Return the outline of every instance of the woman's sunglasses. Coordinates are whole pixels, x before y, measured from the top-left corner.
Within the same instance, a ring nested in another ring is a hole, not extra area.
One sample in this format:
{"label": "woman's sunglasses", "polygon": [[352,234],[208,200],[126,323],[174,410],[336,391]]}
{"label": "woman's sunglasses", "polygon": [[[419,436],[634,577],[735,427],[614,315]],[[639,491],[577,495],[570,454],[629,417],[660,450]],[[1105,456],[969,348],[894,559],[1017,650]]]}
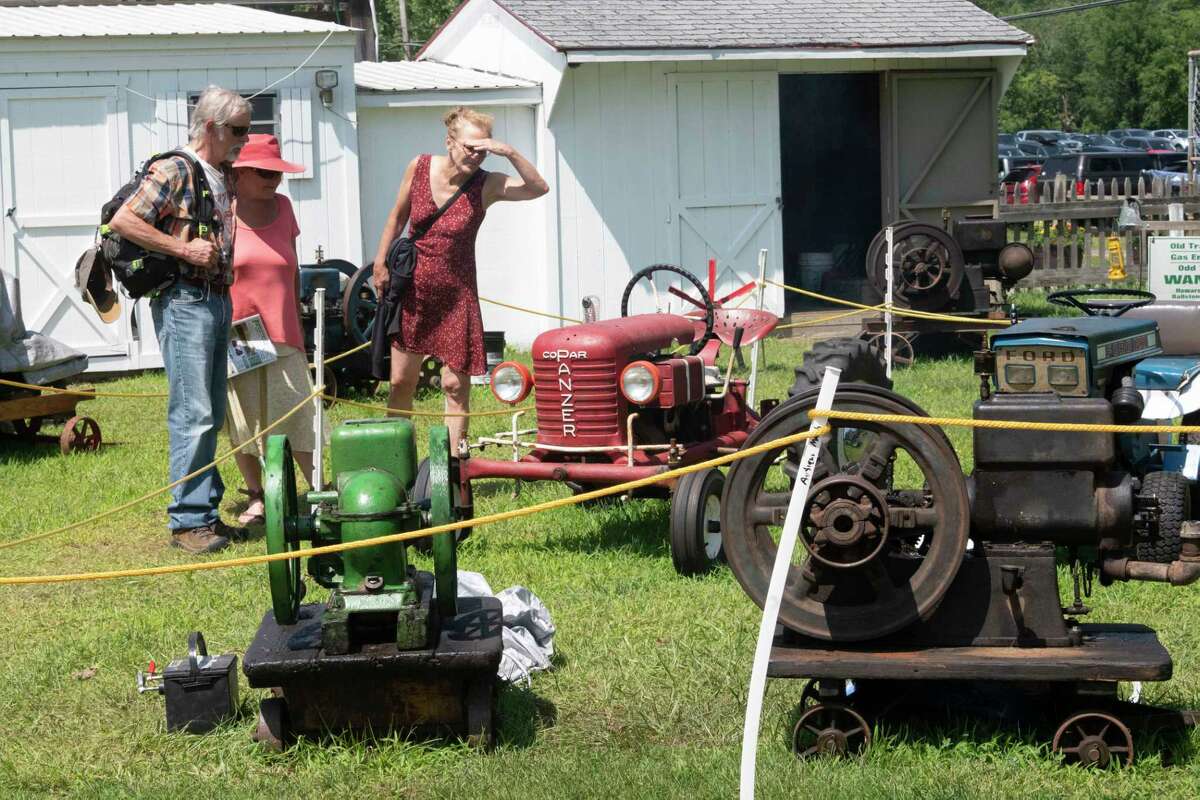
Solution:
{"label": "woman's sunglasses", "polygon": [[280,179],[283,172],[257,168],[252,168],[255,173],[260,177],[267,180]]}

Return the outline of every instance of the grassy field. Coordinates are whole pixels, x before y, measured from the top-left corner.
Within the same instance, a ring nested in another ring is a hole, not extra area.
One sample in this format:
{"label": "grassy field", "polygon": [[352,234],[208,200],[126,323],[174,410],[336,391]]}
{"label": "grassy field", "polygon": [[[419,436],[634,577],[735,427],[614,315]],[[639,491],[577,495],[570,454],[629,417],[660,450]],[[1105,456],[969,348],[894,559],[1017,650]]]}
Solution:
{"label": "grassy field", "polygon": [[[243,687],[240,718],[203,737],[165,734],[162,700],[135,692],[135,670],[182,654],[188,630],[203,630],[211,651],[245,651],[270,600],[263,566],[160,578],[0,589],[0,791],[2,797],[249,797],[375,796],[508,798],[655,797],[719,798],[735,796],[745,695],[759,613],[725,568],[697,580],[674,574],[666,545],[667,505],[650,500],[593,508],[569,508],[477,530],[460,552],[460,567],[483,572],[494,588],[526,584],[544,600],[558,625],[556,670],[535,676],[531,689],[506,687],[499,698],[499,744],[487,754],[458,745],[336,739],[301,743],[281,755],[264,754],[250,739],[260,692]],[[760,743],[759,797],[1195,797],[1200,786],[1200,757],[1181,757],[1171,766],[1150,746],[1126,772],[1094,773],[1060,767],[1042,736],[972,720],[883,725],[876,730],[878,744],[861,761],[801,763],[788,752],[789,721],[802,687],[799,682],[773,681],[769,685]],[[56,448],[4,446],[0,453],[0,542],[47,530],[124,502],[166,481],[165,400],[97,399],[80,406],[104,428],[106,444],[100,453],[61,457]],[[157,500],[92,526],[0,553],[0,572],[17,575],[184,563],[190,558],[167,546],[164,501]],[[1181,707],[1200,707],[1200,595],[1194,590],[1135,583],[1101,590],[1092,597],[1097,621],[1138,621],[1156,627],[1176,659],[1174,680],[1144,687],[1144,699]],[[966,357],[921,363],[899,374],[896,387],[934,414],[968,416],[978,386]],[[565,494],[559,485],[530,485],[514,500],[506,483],[477,493],[477,514],[512,508]],[[762,396],[783,396],[804,345],[770,342]],[[148,374],[102,384],[107,390],[158,391],[166,386],[160,374]],[[966,469],[970,464],[970,438],[964,430],[951,430]],[[237,556],[263,552],[262,538],[230,549]],[[504,427],[502,417],[476,422],[474,432]],[[242,506],[231,488],[223,510],[234,516]],[[487,391],[478,390],[479,408],[495,406]],[[229,487],[239,483],[231,464],[222,472]],[[427,396],[419,406],[432,411],[439,402]]]}

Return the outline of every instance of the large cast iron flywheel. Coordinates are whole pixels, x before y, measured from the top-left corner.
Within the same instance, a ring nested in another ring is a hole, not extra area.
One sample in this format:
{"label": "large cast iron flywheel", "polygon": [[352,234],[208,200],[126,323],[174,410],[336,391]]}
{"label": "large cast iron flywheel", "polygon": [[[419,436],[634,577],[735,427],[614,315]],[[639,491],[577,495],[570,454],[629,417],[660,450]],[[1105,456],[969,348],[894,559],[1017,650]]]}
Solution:
{"label": "large cast iron flywheel", "polygon": [[[965,479],[951,443],[939,429],[920,425],[832,421],[831,437],[823,452],[809,496],[779,615],[779,622],[798,633],[829,641],[863,641],[903,629],[934,610],[954,580],[969,541],[969,507]],[[768,451],[736,462],[729,473],[721,506],[723,545],[729,566],[742,587],[761,608],[765,598],[793,484],[786,464],[798,462],[803,443]],[[745,443],[748,447],[807,430],[818,392],[814,389],[791,398],[763,419]],[[913,405],[886,390],[850,385],[839,388],[834,406],[841,410],[888,414],[914,414]]]}

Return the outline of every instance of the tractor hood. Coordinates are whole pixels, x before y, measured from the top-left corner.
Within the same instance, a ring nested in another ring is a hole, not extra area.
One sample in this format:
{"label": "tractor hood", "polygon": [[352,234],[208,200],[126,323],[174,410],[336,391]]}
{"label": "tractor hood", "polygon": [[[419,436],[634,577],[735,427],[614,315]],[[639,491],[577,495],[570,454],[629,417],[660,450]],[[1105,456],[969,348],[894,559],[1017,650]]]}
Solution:
{"label": "tractor hood", "polygon": [[541,362],[613,360],[620,362],[617,367],[623,367],[625,362],[643,354],[671,348],[675,344],[690,344],[695,336],[694,321],[683,316],[664,314],[647,314],[569,326],[545,332],[535,339],[532,346],[532,355],[536,365]]}
{"label": "tractor hood", "polygon": [[1116,317],[1068,317],[1032,318],[1021,322],[991,337],[992,349],[1021,347],[1062,346],[1085,348],[1089,352],[1092,368],[1101,368],[1158,355],[1162,352],[1156,323],[1152,320],[1139,320]]}

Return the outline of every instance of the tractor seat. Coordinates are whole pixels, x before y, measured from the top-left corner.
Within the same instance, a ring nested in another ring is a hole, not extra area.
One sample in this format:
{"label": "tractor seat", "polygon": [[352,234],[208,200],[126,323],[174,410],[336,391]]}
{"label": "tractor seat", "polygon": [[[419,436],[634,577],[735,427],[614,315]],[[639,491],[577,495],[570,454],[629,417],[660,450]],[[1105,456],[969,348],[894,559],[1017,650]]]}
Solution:
{"label": "tractor seat", "polygon": [[1158,326],[1163,354],[1168,356],[1200,354],[1200,302],[1170,301],[1172,302],[1157,302],[1138,308],[1131,309],[1122,316],[1131,319],[1154,320]]}
{"label": "tractor seat", "polygon": [[[779,322],[779,317],[771,312],[756,309],[724,308],[716,308],[714,314],[714,332],[716,339],[706,344],[700,355],[706,365],[714,365],[721,342],[732,347],[736,327],[744,328],[740,345],[748,345],[760,340],[770,333]],[[693,319],[697,337],[703,334],[703,324],[701,311],[694,311],[684,315]]]}

